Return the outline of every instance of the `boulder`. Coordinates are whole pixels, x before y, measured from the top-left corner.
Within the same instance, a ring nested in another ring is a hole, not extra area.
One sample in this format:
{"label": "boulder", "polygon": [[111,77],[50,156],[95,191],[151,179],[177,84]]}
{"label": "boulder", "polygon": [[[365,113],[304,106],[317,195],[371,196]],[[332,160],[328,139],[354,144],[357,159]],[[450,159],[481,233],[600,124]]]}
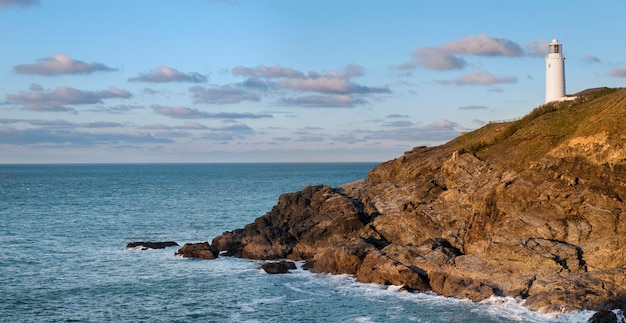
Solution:
{"label": "boulder", "polygon": [[296,263],[294,263],[290,261],[283,261],[279,262],[271,262],[263,264],[259,269],[263,269],[266,273],[271,274],[282,274],[289,273],[289,270],[293,270],[297,268],[295,264]]}
{"label": "boulder", "polygon": [[602,310],[597,312],[589,319],[589,323],[617,323],[619,322],[617,317],[616,314],[609,310]]}
{"label": "boulder", "polygon": [[219,252],[218,250],[207,242],[203,242],[199,243],[187,243],[174,254],[185,258],[213,259],[218,258]]}

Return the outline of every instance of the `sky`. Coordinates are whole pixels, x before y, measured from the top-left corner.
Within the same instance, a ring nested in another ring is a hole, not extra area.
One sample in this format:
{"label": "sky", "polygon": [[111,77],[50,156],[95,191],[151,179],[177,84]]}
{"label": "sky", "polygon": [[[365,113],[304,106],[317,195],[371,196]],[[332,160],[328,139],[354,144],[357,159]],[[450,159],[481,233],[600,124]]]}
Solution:
{"label": "sky", "polygon": [[436,146],[492,121],[519,118],[544,102],[546,52],[551,39],[559,39],[565,56],[566,92],[572,94],[591,87],[626,87],[626,0],[544,1],[499,1],[205,0],[0,0],[0,163],[168,163],[233,162],[377,162],[393,159],[416,146]]}

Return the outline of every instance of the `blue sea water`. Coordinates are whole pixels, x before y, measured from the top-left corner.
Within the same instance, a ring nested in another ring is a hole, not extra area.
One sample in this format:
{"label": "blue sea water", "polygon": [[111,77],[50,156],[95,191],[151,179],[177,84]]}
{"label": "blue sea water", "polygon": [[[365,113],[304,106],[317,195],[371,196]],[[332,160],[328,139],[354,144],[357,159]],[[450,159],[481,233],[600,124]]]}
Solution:
{"label": "blue sea water", "polygon": [[314,274],[299,269],[288,275],[269,275],[258,269],[263,262],[226,257],[209,261],[185,259],[174,256],[175,248],[156,250],[125,250],[126,243],[137,241],[175,241],[179,243],[209,241],[224,231],[240,228],[271,209],[280,194],[298,190],[309,184],[325,184],[336,186],[366,177],[373,163],[271,164],[149,164],[117,165],[0,165],[0,321],[9,322],[272,322],[585,322],[593,313],[585,312],[559,315],[538,313],[524,309],[516,299],[495,298],[479,303],[452,299],[426,293],[398,293],[398,287],[356,283],[352,277]]}

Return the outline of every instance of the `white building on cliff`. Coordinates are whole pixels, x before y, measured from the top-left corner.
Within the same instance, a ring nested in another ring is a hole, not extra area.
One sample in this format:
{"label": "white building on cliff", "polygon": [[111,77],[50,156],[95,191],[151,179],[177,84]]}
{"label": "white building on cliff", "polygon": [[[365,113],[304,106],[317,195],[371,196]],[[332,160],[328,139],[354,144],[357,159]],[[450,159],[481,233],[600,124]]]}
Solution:
{"label": "white building on cliff", "polygon": [[564,64],[565,58],[562,53],[562,45],[555,38],[549,45],[549,53],[545,56],[546,66],[546,78],[545,101],[546,103],[554,101],[561,100],[565,97],[565,73]]}
{"label": "white building on cliff", "polygon": [[545,99],[545,103],[556,101],[566,101],[575,99],[578,96],[572,95],[566,95],[565,88],[565,71],[564,64],[565,58],[562,51],[562,44],[559,43],[557,39],[553,39],[549,46],[549,53],[545,56],[546,66],[546,80]]}

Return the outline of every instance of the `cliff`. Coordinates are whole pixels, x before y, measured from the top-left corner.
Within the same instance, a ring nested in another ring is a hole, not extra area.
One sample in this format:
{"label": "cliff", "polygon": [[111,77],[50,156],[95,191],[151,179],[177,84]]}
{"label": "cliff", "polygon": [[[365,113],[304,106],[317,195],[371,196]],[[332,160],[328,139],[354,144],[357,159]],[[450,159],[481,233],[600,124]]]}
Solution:
{"label": "cliff", "polygon": [[212,246],[228,255],[256,259],[282,259],[304,260],[312,272],[354,275],[359,281],[385,284],[404,285],[408,290],[431,291],[439,294],[478,301],[494,295],[522,298],[528,308],[546,311],[567,311],[579,309],[601,310],[626,307],[626,206],[623,200],[626,196],[626,89],[608,89],[579,97],[576,101],[548,104],[538,108],[522,119],[511,123],[489,124],[438,147],[417,147],[400,157],[377,166],[362,180],[335,188],[320,185],[307,187],[301,191],[282,195],[273,209],[244,228],[223,233],[212,241]]}

